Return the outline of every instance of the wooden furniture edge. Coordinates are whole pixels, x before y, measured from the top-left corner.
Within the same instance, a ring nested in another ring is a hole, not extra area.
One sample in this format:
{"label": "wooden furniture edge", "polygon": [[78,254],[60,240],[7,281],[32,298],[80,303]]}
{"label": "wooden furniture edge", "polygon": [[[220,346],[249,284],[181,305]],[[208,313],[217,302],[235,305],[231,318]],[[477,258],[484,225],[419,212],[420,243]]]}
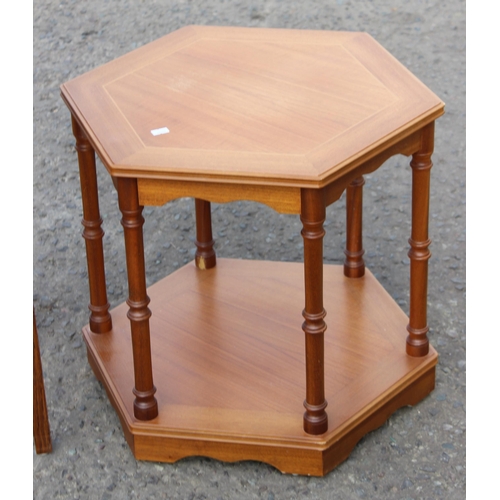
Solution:
{"label": "wooden furniture edge", "polygon": [[211,439],[206,437],[200,442],[196,436],[166,436],[162,434],[136,434],[134,453],[137,459],[141,459],[173,463],[191,456],[202,456],[226,462],[233,462],[255,460],[269,464],[282,472],[316,476],[324,476],[349,457],[353,449],[364,436],[383,425],[395,411],[405,406],[417,404],[433,390],[435,385],[435,365],[431,365],[394,397],[383,402],[379,408],[365,419],[360,421],[346,434],[335,440],[327,446],[322,447],[316,446],[312,443],[308,446],[295,446],[288,443],[269,443],[257,440],[237,441],[222,440],[217,437]]}
{"label": "wooden furniture edge", "polygon": [[124,408],[122,402],[117,399],[115,395],[118,392],[110,377],[106,377],[103,365],[99,358],[95,353],[92,347],[90,337],[97,334],[92,333],[88,325],[86,325],[82,331],[87,353],[87,358],[90,366],[96,378],[104,388],[107,394],[108,398],[116,412],[120,421],[125,438],[130,448],[133,450],[135,449],[135,437],[131,430],[131,421],[127,418],[128,414],[127,410]]}
{"label": "wooden furniture edge", "polygon": [[[89,362],[96,377],[104,386],[111,402],[118,414],[128,442],[132,449],[135,449],[134,439],[147,437],[153,434],[164,439],[173,439],[198,440],[203,436],[203,440],[221,442],[233,445],[256,444],[274,447],[285,446],[300,449],[311,449],[322,452],[327,450],[337,442],[343,440],[358,428],[363,425],[388,405],[394,405],[393,401],[401,399],[410,400],[412,395],[410,388],[430,372],[434,372],[438,359],[438,355],[432,347],[430,352],[425,361],[406,376],[402,382],[398,382],[383,393],[362,411],[352,417],[340,427],[326,440],[324,435],[314,436],[306,435],[302,438],[276,438],[264,436],[245,436],[237,437],[211,431],[209,436],[206,432],[199,432],[195,430],[178,431],[174,430],[158,430],[153,423],[143,422],[129,418],[129,412],[123,407],[123,403],[116,398],[117,389],[111,379],[105,375],[105,370],[101,361],[94,351],[93,343],[91,339],[94,334],[90,330],[87,325],[83,330]],[[403,406],[414,403],[400,402],[390,413]],[[400,397],[403,392],[409,392],[405,398]],[[380,425],[373,426],[372,430],[376,428]],[[419,397],[417,402],[423,398]],[[356,444],[356,440],[352,446]]]}
{"label": "wooden furniture edge", "polygon": [[[349,158],[334,166],[322,176],[316,179],[312,178],[292,179],[268,176],[260,177],[256,180],[255,176],[243,175],[225,176],[209,175],[203,172],[181,173],[170,172],[158,174],[158,171],[142,166],[140,172],[114,162],[96,138],[90,126],[84,118],[78,107],[71,97],[63,83],[60,87],[61,96],[71,113],[78,122],[85,132],[93,148],[112,177],[120,177],[163,180],[182,182],[200,182],[206,184],[229,185],[233,190],[236,185],[242,186],[270,186],[286,188],[322,188],[330,185],[337,179],[345,176],[347,172],[353,172],[368,162],[373,162],[372,166],[367,168],[366,173],[374,170],[390,157],[398,154],[411,155],[414,151],[397,151],[397,144],[416,133],[418,134],[424,127],[444,114],[444,103],[438,104],[427,113],[416,118],[402,129],[370,146],[353,157]],[[394,151],[390,154],[386,155],[384,160],[375,160],[380,154],[384,154],[387,150]],[[358,175],[354,174],[348,178],[351,180]],[[298,155],[307,158],[308,154]],[[285,213],[299,213],[297,212],[281,212]]]}
{"label": "wooden furniture edge", "polygon": [[417,378],[391,399],[386,400],[369,418],[359,421],[355,427],[349,433],[344,435],[341,439],[324,451],[324,466],[323,475],[328,473],[349,457],[350,454],[359,441],[370,432],[371,432],[382,426],[390,417],[394,413],[399,409],[405,406],[413,406],[425,398],[435,388],[435,372],[436,364],[433,364]]}
{"label": "wooden furniture edge", "polygon": [[112,160],[107,153],[101,146],[99,142],[93,133],[91,128],[88,123],[84,118],[77,105],[71,97],[64,84],[60,85],[60,95],[74,119],[76,120],[84,132],[92,147],[110,174],[111,174],[111,169],[107,166],[112,164]]}
{"label": "wooden furniture edge", "polygon": [[280,213],[293,214],[299,214],[301,209],[300,192],[300,187],[272,186],[257,186],[246,184],[242,185],[222,183],[208,183],[197,181],[191,181],[138,178],[139,202],[143,205],[162,205],[177,198],[186,197],[193,197],[216,203],[225,203],[235,201],[246,200],[263,203]]}
{"label": "wooden furniture edge", "polygon": [[[348,434],[359,425],[360,422],[367,418],[366,415],[377,412],[389,402],[393,400],[402,390],[404,391],[431,370],[434,370],[438,360],[438,354],[431,346],[431,350],[425,360],[417,367],[406,375],[403,379],[383,393],[361,412],[354,416],[338,429],[338,434]],[[326,446],[338,437],[334,436],[326,444]]]}
{"label": "wooden furniture edge", "polygon": [[[145,205],[162,205],[179,197],[194,197],[217,203],[224,203],[233,201],[248,200],[263,203],[280,213],[295,214],[300,214],[300,187],[269,185],[236,184],[216,181],[191,181],[180,179],[165,179],[139,178],[138,183],[140,204]],[[337,201],[352,180],[362,175],[373,172],[391,157],[400,154],[409,156],[418,151],[421,143],[421,129],[417,129],[410,134],[400,137],[394,138],[393,144],[381,151],[376,155],[368,159],[362,157],[352,164],[345,168],[350,170],[348,175],[342,171],[337,172],[334,177],[324,186],[326,195],[326,204],[329,205]],[[342,183],[334,182],[341,177]]]}
{"label": "wooden furniture edge", "polygon": [[[389,140],[380,141],[378,146],[368,151],[362,152],[354,158],[347,160],[341,164],[337,165],[334,170],[323,179],[319,187],[327,187],[327,204],[329,205],[339,199],[343,191],[351,181],[358,177],[375,171],[386,161],[390,158],[399,154],[409,157],[420,149],[421,141],[421,135],[424,128],[431,123],[444,114],[444,105],[440,105],[435,108],[435,112],[422,121],[418,121],[418,125],[399,133],[395,135]],[[336,185],[335,180],[342,178],[342,185]]]}

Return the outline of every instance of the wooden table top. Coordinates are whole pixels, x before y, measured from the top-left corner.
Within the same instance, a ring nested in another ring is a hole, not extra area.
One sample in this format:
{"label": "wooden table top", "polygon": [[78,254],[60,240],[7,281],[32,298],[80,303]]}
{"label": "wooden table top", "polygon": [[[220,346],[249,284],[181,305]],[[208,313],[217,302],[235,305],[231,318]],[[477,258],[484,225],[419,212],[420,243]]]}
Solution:
{"label": "wooden table top", "polygon": [[92,144],[111,175],[116,176],[222,182],[319,187],[328,183],[340,169],[347,170],[361,157],[368,159],[443,114],[445,104],[370,36],[366,33],[202,26],[188,26],[61,85],[62,96],[86,132]]}

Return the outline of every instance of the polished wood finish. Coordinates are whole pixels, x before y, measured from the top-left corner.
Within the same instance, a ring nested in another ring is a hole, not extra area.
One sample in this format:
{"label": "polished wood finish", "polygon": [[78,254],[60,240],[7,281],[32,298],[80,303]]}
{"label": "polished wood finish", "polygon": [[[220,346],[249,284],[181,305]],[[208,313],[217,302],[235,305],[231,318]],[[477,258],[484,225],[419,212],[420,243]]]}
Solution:
{"label": "polished wood finish", "polygon": [[117,182],[119,205],[122,215],[122,224],[124,232],[129,292],[129,297],[127,301],[129,308],[127,315],[130,321],[132,338],[134,375],[135,384],[133,391],[136,397],[134,403],[134,415],[141,420],[149,420],[155,418],[158,413],[158,405],[154,396],[156,389],[153,383],[149,320],[151,313],[148,307],[150,300],[146,291],[144,252],[142,228],[144,221],[142,215],[143,207],[138,203],[137,184],[136,180],[119,178]]}
{"label": "polished wood finish", "polygon": [[363,196],[363,186],[365,183],[364,178],[360,176],[350,183],[346,191],[346,247],[344,251],[346,257],[344,263],[344,273],[346,277],[357,278],[363,276],[365,272],[365,266],[363,258],[364,252],[362,240],[362,218]]}
{"label": "polished wood finish", "polygon": [[212,235],[211,208],[210,202],[196,198],[195,201],[196,223],[196,239],[195,243],[197,248],[195,255],[195,261],[198,268],[202,270],[210,269],[216,265],[216,256],[214,248],[214,241]]}
{"label": "polished wood finish", "polygon": [[432,165],[431,157],[434,146],[434,122],[423,129],[421,147],[413,156],[410,164],[412,169],[412,226],[411,237],[409,241],[411,247],[408,253],[410,260],[410,309],[406,350],[409,355],[416,356],[425,356],[429,350],[429,342],[427,336],[429,328],[427,324],[427,299],[428,261],[431,255],[428,248],[431,242],[428,235],[429,204],[430,194],[430,172]]}
{"label": "polished wood finish", "polygon": [[299,327],[304,296],[304,269],[301,263],[254,261],[218,258],[217,267],[200,272],[192,262],[147,289],[155,306],[151,322],[153,366],[159,409],[157,420],[147,422],[136,419],[133,410],[133,396],[129,389],[134,379],[127,362],[132,354],[128,336],[127,305],[123,304],[112,310],[114,328],[110,335],[97,335],[84,328],[84,337],[93,369],[106,388],[121,420],[127,439],[136,458],[169,462],[193,455],[201,455],[227,461],[256,460],[267,462],[284,472],[315,475],[322,475],[346,458],[362,436],[385,422],[391,413],[401,406],[417,403],[433,389],[437,355],[433,348],[424,358],[407,356],[404,349],[408,318],[368,270],[363,278],[350,279],[343,276],[343,266],[324,265],[324,305],[328,312],[329,327],[325,336],[325,395],[329,403],[329,425],[326,433],[312,436],[303,430],[301,396],[306,390],[304,347],[304,335]]}
{"label": "polished wood finish", "polygon": [[410,156],[419,149],[421,141],[421,130],[417,130],[408,135],[403,132],[397,136],[389,139],[383,146],[377,147],[375,151],[370,151],[362,155],[358,156],[346,167],[338,171],[325,188],[326,200],[327,206],[333,203],[339,199],[352,181],[360,176],[374,172],[387,160],[395,155],[401,155]]}
{"label": "polished wood finish", "polygon": [[42,366],[36,322],[35,312],[33,310],[33,432],[36,454],[49,453],[52,451],[52,445],[46,400],[45,387],[44,383]]}
{"label": "polished wood finish", "polygon": [[287,186],[250,185],[244,184],[240,185],[232,183],[227,184],[223,183],[188,181],[148,179],[138,178],[139,200],[142,205],[160,206],[172,200],[183,197],[202,197],[209,202],[222,203],[243,200],[253,201],[265,204],[280,213],[291,214],[300,214],[301,201],[300,194],[300,188]]}
{"label": "polished wood finish", "polygon": [[[172,462],[185,456],[204,455],[225,460],[263,460],[287,472],[322,475],[346,458],[355,443],[402,405],[416,403],[433,389],[437,355],[427,341],[426,296],[427,285],[429,173],[435,120],[444,113],[444,103],[368,35],[362,33],[203,26],[188,26],[62,85],[61,94],[72,115],[116,183],[125,231],[130,300],[113,311],[113,328],[108,335],[94,335],[92,325],[84,329],[90,362],[117,410],[128,441],[137,458]],[[414,199],[412,212],[410,314],[408,319],[364,267],[362,237],[362,176],[373,172],[395,153],[412,157]],[[215,260],[209,203],[224,203],[238,200],[261,202],[281,213],[299,214],[303,223],[304,265],[239,261]],[[142,206],[163,204],[181,197],[195,197],[197,250],[194,264],[188,265],[146,291],[142,235]],[[340,198],[347,188],[347,234],[345,266],[324,267],[322,239],[326,207]],[[96,175],[89,155],[80,163],[85,175]],[[91,274],[103,283],[105,278],[98,265]],[[149,295],[154,296],[154,315],[148,310]],[[91,246],[89,260],[100,252]],[[132,329],[132,348],[125,340]],[[303,334],[299,332],[303,307]],[[88,204],[94,195],[82,196]],[[134,359],[134,374],[128,367]]]}
{"label": "polished wood finish", "polygon": [[324,320],[326,312],[323,306],[323,238],[325,233],[323,226],[326,215],[324,190],[302,189],[302,200],[301,219],[303,227],[301,234],[304,240],[304,272],[305,294],[305,307],[302,314],[305,320],[302,326],[305,334],[306,376],[306,397],[304,404],[306,411],[304,415],[304,430],[310,434],[322,434],[328,430],[328,419],[325,409],[328,403],[325,399],[324,376],[324,333],[326,329],[326,324]]}
{"label": "polished wood finish", "polygon": [[[443,114],[443,102],[366,33],[204,26],[187,26],[62,85],[62,95],[85,128],[110,174],[116,176],[258,185],[324,187],[345,174],[360,157],[364,162]],[[166,126],[170,133],[154,136],[150,131]]]}
{"label": "polished wood finish", "polygon": [[107,299],[103,249],[102,240],[104,233],[101,226],[102,222],[99,209],[98,191],[94,150],[77,120],[72,115],[72,127],[76,142],[76,149],[78,156],[82,197],[83,213],[82,224],[84,228],[82,234],[85,240],[90,294],[89,308],[91,312],[89,321],[93,332],[102,333],[110,331],[112,326],[109,310],[110,305]]}

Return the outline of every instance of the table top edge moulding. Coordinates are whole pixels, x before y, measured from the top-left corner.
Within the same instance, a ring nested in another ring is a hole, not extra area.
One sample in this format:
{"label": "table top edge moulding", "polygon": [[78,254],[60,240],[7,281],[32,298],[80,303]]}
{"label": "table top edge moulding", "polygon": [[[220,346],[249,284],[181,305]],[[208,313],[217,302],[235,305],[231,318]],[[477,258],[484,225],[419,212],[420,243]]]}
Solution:
{"label": "table top edge moulding", "polygon": [[[444,113],[444,103],[367,33],[208,26],[186,26],[61,85],[61,96],[71,113],[79,165],[89,281],[89,324],[82,329],[90,364],[118,415],[128,443],[136,459],[171,462],[197,454],[225,461],[254,460],[266,462],[284,472],[323,476],[344,460],[363,436],[383,424],[398,407],[417,404],[433,390],[438,355],[427,339],[427,281],[430,238],[428,233],[431,157],[434,145],[434,121]],[[365,266],[362,238],[363,175],[376,171],[391,155],[411,156],[412,191],[409,314],[405,313]],[[282,213],[300,215],[304,263],[215,258],[210,202],[225,203],[240,200],[263,203]],[[181,197],[195,198],[195,259],[153,285],[147,288],[143,235],[143,206],[164,204]],[[110,310],[107,293],[95,155],[99,155],[116,188],[124,233],[129,300]],[[346,192],[346,233],[343,265],[324,265],[323,256],[325,209]]]}

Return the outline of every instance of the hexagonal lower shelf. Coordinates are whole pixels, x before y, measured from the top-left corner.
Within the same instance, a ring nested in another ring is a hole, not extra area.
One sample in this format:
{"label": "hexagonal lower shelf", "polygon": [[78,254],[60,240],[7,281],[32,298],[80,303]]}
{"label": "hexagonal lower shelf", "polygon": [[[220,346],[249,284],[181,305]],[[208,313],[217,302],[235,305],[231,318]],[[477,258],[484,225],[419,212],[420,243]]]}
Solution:
{"label": "hexagonal lower shelf", "polygon": [[324,266],[324,299],[328,329],[325,335],[325,381],[329,429],[324,435],[312,436],[303,432],[302,421],[305,380],[304,335],[301,328],[304,297],[302,264],[277,262],[219,259],[215,269],[200,271],[191,263],[149,288],[153,373],[160,416],[148,422],[136,420],[133,413],[133,365],[127,304],[123,304],[112,310],[113,330],[106,334],[94,334],[86,326],[83,331],[91,367],[103,384],[120,418],[127,441],[137,459],[170,462],[189,456],[206,456],[225,461],[255,460],[269,463],[283,472],[322,476],[345,459],[362,436],[381,425],[398,407],[416,404],[434,388],[437,354],[432,347],[426,357],[413,358],[405,354],[407,317],[368,270],[363,278],[350,279],[343,276],[342,266]]}

